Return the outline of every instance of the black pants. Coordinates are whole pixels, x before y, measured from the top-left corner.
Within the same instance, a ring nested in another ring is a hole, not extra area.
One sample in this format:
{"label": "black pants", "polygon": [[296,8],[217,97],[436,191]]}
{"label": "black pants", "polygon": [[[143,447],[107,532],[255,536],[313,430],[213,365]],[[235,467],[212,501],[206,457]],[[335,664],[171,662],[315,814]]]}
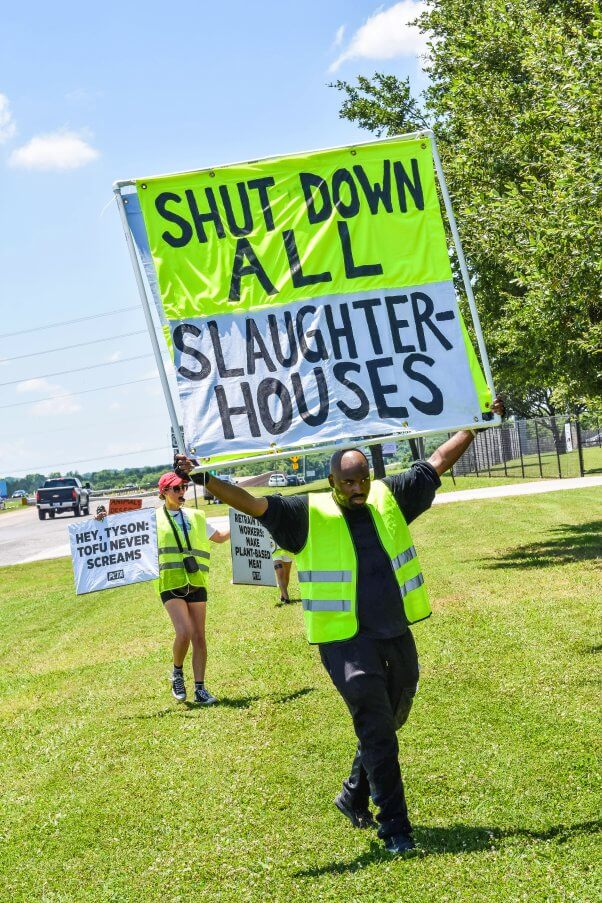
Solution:
{"label": "black pants", "polygon": [[367,809],[370,795],[378,808],[379,836],[384,837],[403,832],[411,833],[398,758],[398,745],[396,732],[407,719],[418,684],[418,661],[416,648],[412,634],[408,629],[403,635],[389,640],[372,639],[361,634],[349,641],[319,646],[321,659],[335,686],[348,706],[359,742],[349,778],[343,784],[343,796],[347,804],[357,809]]}

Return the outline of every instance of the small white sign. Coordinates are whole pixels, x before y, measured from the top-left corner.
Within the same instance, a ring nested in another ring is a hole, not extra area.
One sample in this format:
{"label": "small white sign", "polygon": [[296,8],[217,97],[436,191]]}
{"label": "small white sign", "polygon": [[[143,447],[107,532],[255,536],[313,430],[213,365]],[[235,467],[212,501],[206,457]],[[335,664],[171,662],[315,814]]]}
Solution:
{"label": "small white sign", "polygon": [[382,444],[382,449],[383,455],[392,455],[396,454],[397,450],[397,442],[387,442]]}
{"label": "small white sign", "polygon": [[77,595],[93,592],[155,579],[159,576],[156,519],[155,510],[149,508],[108,516],[102,521],[91,519],[69,526],[72,562]]}
{"label": "small white sign", "polygon": [[567,452],[572,452],[573,450],[572,436],[571,425],[570,423],[566,423],[564,427],[566,448]]}
{"label": "small white sign", "polygon": [[256,520],[250,516],[237,511],[231,508],[229,512],[233,583],[237,584],[276,587],[276,582],[272,558],[272,552],[275,546],[268,531]]}

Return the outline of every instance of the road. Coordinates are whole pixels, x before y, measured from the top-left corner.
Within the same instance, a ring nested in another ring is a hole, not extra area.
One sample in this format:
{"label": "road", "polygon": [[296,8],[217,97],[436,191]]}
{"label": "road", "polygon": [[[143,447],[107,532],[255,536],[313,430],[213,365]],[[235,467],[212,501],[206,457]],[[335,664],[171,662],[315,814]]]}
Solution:
{"label": "road", "polygon": [[[53,520],[39,521],[36,507],[26,507],[0,514],[0,567],[66,556],[70,554],[67,526],[85,519],[64,515],[58,516]],[[546,480],[482,488],[445,493],[436,497],[435,504],[472,501],[476,499],[493,498],[586,488],[602,487],[602,476],[590,476],[581,478],[558,480]],[[143,507],[156,507],[161,503],[157,495],[143,498]],[[208,518],[213,525],[220,529],[225,527],[228,520],[225,516]],[[106,499],[95,498],[92,503],[93,511],[99,502],[107,503]],[[188,496],[193,497],[191,489]]]}
{"label": "road", "polygon": [[[0,567],[15,564],[22,564],[46,559],[70,556],[68,527],[75,523],[81,523],[89,518],[76,518],[69,514],[58,515],[53,519],[39,520],[36,506],[28,506],[0,514]],[[142,499],[142,507],[157,507],[162,503],[158,496],[148,496]],[[213,525],[221,530],[228,521],[228,517],[208,518]],[[103,503],[108,509],[108,499],[96,497],[91,502],[91,511],[95,511],[97,505]],[[190,490],[188,494],[193,499],[193,494]]]}

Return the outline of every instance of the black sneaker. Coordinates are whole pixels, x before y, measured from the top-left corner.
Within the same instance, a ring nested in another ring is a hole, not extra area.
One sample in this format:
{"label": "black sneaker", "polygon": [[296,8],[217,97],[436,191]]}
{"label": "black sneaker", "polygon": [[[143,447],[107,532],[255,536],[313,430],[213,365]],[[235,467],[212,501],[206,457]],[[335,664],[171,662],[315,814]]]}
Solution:
{"label": "black sneaker", "polygon": [[195,702],[201,705],[208,706],[216,704],[218,702],[217,698],[212,695],[205,687],[197,687],[195,690],[195,694],[194,696]]}
{"label": "black sneaker", "polygon": [[410,835],[402,833],[400,834],[392,835],[384,839],[384,843],[386,851],[394,855],[402,855],[416,849],[416,844]]}
{"label": "black sneaker", "polygon": [[335,805],[339,810],[343,814],[349,819],[354,827],[362,829],[372,828],[377,827],[369,808],[361,809],[357,809],[352,807],[344,801],[341,793],[334,800]]}
{"label": "black sneaker", "polygon": [[179,702],[184,702],[187,697],[186,689],[183,676],[181,673],[172,673],[169,678],[172,685],[172,693],[175,699]]}

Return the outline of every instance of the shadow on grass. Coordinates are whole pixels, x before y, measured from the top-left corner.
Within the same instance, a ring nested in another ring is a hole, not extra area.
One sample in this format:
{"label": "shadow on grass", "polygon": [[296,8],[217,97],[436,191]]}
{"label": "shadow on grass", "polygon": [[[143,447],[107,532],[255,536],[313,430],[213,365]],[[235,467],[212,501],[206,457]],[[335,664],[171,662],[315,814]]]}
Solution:
{"label": "shadow on grass", "polygon": [[284,704],[297,699],[305,696],[313,692],[315,692],[315,688],[311,687],[306,687],[296,691],[274,699],[274,702],[278,704]]}
{"label": "shadow on grass", "polygon": [[[144,720],[162,718],[168,716],[187,717],[187,713],[209,708],[214,706],[203,706],[190,701],[186,701],[158,711],[126,717],[120,720]],[[220,697],[216,707],[220,708],[247,709],[255,702],[263,698],[258,695],[240,697]],[[265,698],[276,704],[285,704],[305,696],[316,691],[311,687],[305,687],[291,693],[279,697],[272,694]]]}
{"label": "shadow on grass", "polygon": [[[534,831],[526,829],[506,829],[455,824],[448,827],[416,827],[414,834],[417,844],[417,849],[404,857],[408,860],[432,855],[468,853],[489,850],[496,847],[497,842],[514,837],[523,837],[536,841],[544,841],[555,840],[560,843],[568,841],[573,834],[597,834],[602,828],[602,820],[594,820],[571,825],[558,825],[542,831]],[[386,852],[381,842],[372,840],[370,849],[348,862],[335,862],[295,872],[294,877],[317,877],[327,874],[342,874],[359,870],[369,865],[383,861],[390,863],[393,857]]]}
{"label": "shadow on grass", "polygon": [[576,525],[562,525],[550,531],[550,535],[541,541],[519,546],[505,555],[481,559],[487,567],[492,569],[509,568],[531,568],[536,569],[548,566],[594,559],[602,556],[602,521],[595,520]]}
{"label": "shadow on grass", "polygon": [[602,644],[593,644],[585,647],[581,647],[579,651],[583,654],[597,654],[602,652]]}

